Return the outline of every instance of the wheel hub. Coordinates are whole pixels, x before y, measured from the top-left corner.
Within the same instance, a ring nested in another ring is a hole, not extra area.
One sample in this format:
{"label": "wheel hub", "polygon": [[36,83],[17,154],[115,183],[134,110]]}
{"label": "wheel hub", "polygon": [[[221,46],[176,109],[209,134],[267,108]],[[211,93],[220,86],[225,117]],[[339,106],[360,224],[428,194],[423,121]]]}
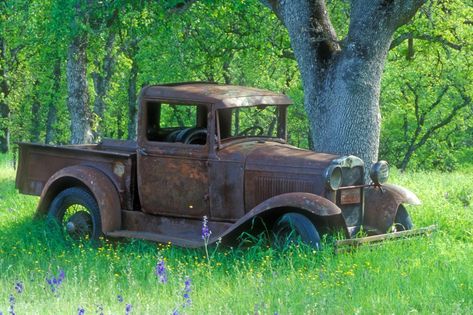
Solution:
{"label": "wheel hub", "polygon": [[75,213],[69,217],[65,225],[65,230],[71,237],[76,238],[80,238],[86,236],[90,236],[93,231],[93,226],[91,217],[89,213],[85,211],[80,211]]}
{"label": "wheel hub", "polygon": [[71,234],[75,233],[76,229],[76,227],[74,223],[75,222],[69,221],[66,225],[66,229],[67,233]]}

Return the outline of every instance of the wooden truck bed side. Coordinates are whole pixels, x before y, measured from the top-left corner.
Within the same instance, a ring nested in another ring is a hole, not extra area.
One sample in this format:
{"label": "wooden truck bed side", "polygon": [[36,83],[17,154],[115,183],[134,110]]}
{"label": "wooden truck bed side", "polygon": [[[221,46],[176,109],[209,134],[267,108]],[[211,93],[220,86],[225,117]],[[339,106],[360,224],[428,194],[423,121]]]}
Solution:
{"label": "wooden truck bed side", "polygon": [[136,176],[136,143],[127,141],[106,141],[100,144],[88,145],[74,145],[62,146],[22,143],[19,144],[19,158],[18,169],[16,179],[16,187],[22,193],[32,195],[40,195],[46,183],[53,174],[66,167],[77,165],[89,166],[98,169],[108,176],[115,186],[120,196],[120,201],[122,209],[133,210],[137,201]]}

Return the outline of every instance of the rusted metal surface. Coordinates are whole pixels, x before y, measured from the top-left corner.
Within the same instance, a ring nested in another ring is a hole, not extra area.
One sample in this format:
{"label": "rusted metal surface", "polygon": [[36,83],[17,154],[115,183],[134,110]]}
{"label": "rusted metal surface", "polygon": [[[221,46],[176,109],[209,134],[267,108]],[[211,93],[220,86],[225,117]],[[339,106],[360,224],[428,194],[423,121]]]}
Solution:
{"label": "rusted metal surface", "polygon": [[[385,233],[393,223],[399,203],[419,204],[419,200],[414,194],[401,187],[385,185],[381,188],[364,185],[364,166],[362,160],[353,156],[339,156],[299,149],[285,143],[286,111],[291,101],[284,95],[254,88],[194,83],[146,87],[141,93],[137,141],[105,140],[97,145],[69,146],[55,146],[20,144],[20,160],[16,183],[21,193],[42,195],[38,210],[41,214],[47,212],[52,199],[64,189],[76,186],[87,187],[99,204],[104,234],[114,237],[133,237],[163,242],[170,241],[177,245],[189,247],[202,246],[200,221],[207,215],[212,233],[211,243],[223,238],[224,243],[233,243],[241,233],[247,231],[258,233],[273,226],[279,217],[289,212],[301,213],[308,217],[321,234],[340,230],[347,237],[353,236],[363,225],[374,234]],[[232,120],[225,116],[226,109],[261,104],[278,106],[279,117],[275,121],[279,138],[251,137],[220,138],[222,130],[231,130]],[[162,126],[160,120],[161,102],[169,104],[195,104],[195,126]],[[199,132],[200,143],[192,143],[178,137]],[[328,168],[337,170],[339,181],[327,181]]]}
{"label": "rusted metal surface", "polygon": [[185,83],[181,84],[159,85],[146,87],[142,90],[141,99],[161,99],[169,101],[188,102],[214,104],[216,108],[227,108],[247,106],[267,104],[278,105],[288,105],[294,103],[288,97],[282,94],[256,88],[228,85],[221,85],[205,83]]}
{"label": "rusted metal surface", "polygon": [[105,148],[100,144],[83,146],[58,146],[35,144],[19,143],[19,166],[16,179],[16,186],[21,193],[33,195],[40,195],[50,177],[60,170],[68,167],[81,165],[90,166],[103,172],[112,182],[120,194],[120,204],[122,209],[133,209],[134,195],[131,189],[135,184],[136,178],[133,172],[136,162],[136,152],[130,147],[125,146],[120,150]]}
{"label": "rusted metal surface", "polygon": [[[156,241],[165,243],[170,242],[175,245],[186,247],[199,247],[205,245],[201,235],[202,229],[202,220],[197,220],[171,217],[167,216],[158,216],[146,214],[138,211],[122,211],[123,221],[123,225],[121,230],[106,234],[116,237],[131,237]],[[231,223],[211,221],[207,224],[212,232],[212,236],[217,236],[212,238],[211,242],[218,241],[219,236],[221,235],[233,225]]]}
{"label": "rusted metal surface", "polygon": [[151,214],[162,215],[168,215],[195,218],[202,218],[204,215],[209,216],[209,184],[208,159],[190,158],[181,157],[177,154],[168,154],[149,150],[146,155],[139,155],[138,162],[138,180],[141,204],[143,212]]}
{"label": "rusted metal surface", "polygon": [[119,192],[117,191],[116,187],[105,173],[95,168],[81,165],[76,165],[63,168],[50,177],[43,190],[38,208],[38,214],[46,214],[54,197],[66,187],[82,186],[87,188],[92,194],[97,202],[99,207],[102,225],[102,232],[108,232],[121,228],[121,216]]}
{"label": "rusted metal surface", "polygon": [[372,186],[372,187],[365,188],[365,196],[366,200],[365,205],[363,226],[364,224],[366,230],[374,234],[383,234],[387,232],[389,228],[393,225],[397,210],[400,204],[409,204],[416,205],[420,204],[419,199],[413,193],[406,189],[398,186],[386,184],[381,187]]}

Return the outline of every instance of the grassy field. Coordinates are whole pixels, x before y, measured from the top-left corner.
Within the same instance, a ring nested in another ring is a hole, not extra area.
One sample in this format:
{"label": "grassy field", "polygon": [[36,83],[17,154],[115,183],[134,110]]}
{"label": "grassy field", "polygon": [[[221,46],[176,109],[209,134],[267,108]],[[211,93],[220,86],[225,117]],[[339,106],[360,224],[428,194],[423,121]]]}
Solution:
{"label": "grassy field", "polygon": [[[294,246],[279,252],[265,246],[255,246],[244,250],[227,248],[215,251],[208,264],[204,250],[189,250],[139,241],[115,244],[108,242],[100,248],[66,242],[56,233],[50,231],[44,222],[32,219],[38,198],[18,194],[14,187],[14,171],[6,157],[0,157],[0,312],[6,315],[13,305],[14,314],[81,314],[83,309],[86,314],[227,314],[473,314],[473,170],[466,170],[447,174],[434,172],[426,173],[394,174],[392,182],[405,186],[416,192],[424,202],[422,206],[408,208],[417,227],[438,224],[439,230],[431,236],[389,243],[373,248],[363,247],[351,253],[335,255],[330,244],[317,254],[310,248]],[[164,261],[167,280],[156,276],[156,263]]]}

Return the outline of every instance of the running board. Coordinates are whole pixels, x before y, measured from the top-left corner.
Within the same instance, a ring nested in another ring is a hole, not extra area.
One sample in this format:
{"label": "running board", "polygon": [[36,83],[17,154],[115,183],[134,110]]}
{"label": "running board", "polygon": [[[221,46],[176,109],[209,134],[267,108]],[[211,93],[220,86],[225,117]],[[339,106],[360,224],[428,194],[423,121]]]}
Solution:
{"label": "running board", "polygon": [[182,246],[192,248],[196,248],[204,246],[204,242],[197,242],[193,240],[170,236],[157,233],[137,231],[125,230],[115,230],[117,231],[108,232],[104,234],[108,237],[119,238],[132,238],[152,241],[154,242],[166,244],[166,243],[170,243],[174,245]]}
{"label": "running board", "polygon": [[431,226],[423,228],[416,229],[390,233],[371,236],[359,238],[348,239],[336,241],[335,246],[335,254],[350,251],[352,248],[367,244],[372,245],[384,241],[389,240],[393,240],[405,238],[409,238],[422,235],[430,234],[437,229],[437,225],[431,225]]}

